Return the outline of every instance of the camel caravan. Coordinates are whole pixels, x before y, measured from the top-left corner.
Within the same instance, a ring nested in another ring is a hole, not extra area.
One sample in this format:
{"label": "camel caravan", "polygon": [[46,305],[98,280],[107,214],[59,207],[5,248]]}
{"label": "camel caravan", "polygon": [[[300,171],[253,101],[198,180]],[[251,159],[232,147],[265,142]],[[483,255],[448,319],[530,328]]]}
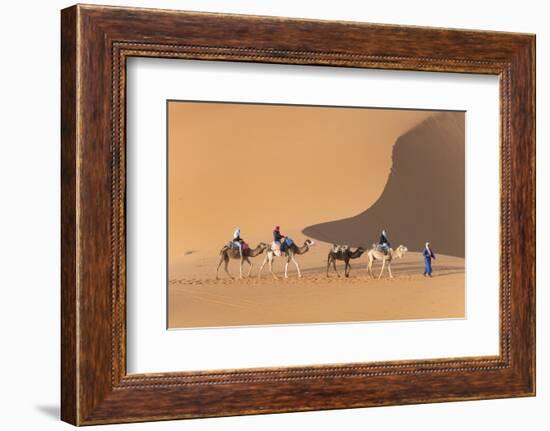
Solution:
{"label": "camel caravan", "polygon": [[[276,226],[273,232],[273,240],[271,244],[260,242],[255,248],[251,248],[241,237],[239,227],[235,231],[233,237],[219,252],[220,257],[216,272],[216,279],[218,279],[220,267],[224,263],[224,270],[230,278],[234,278],[228,268],[230,260],[236,260],[240,261],[239,270],[239,278],[243,279],[243,268],[245,261],[248,265],[248,271],[246,277],[250,276],[253,266],[251,259],[266,253],[258,272],[258,278],[261,278],[262,271],[267,263],[269,271],[274,279],[279,279],[273,271],[273,262],[276,257],[280,257],[285,261],[284,278],[288,278],[288,267],[291,261],[295,265],[299,279],[303,275],[296,257],[308,252],[315,242],[307,238],[301,247],[287,236],[281,234],[280,227]],[[371,249],[367,250],[362,247],[352,250],[348,245],[333,245],[328,254],[326,276],[330,277],[329,271],[331,266],[339,278],[340,276],[336,266],[336,261],[344,261],[344,276],[348,278],[351,270],[350,261],[359,258],[366,253],[368,258],[367,270],[369,275],[373,278],[375,277],[372,269],[374,261],[378,260],[382,262],[382,268],[377,279],[381,278],[386,267],[390,278],[394,278],[391,269],[392,260],[402,258],[408,250],[405,246],[401,245],[394,250],[391,247],[384,229],[378,243],[373,244]]]}

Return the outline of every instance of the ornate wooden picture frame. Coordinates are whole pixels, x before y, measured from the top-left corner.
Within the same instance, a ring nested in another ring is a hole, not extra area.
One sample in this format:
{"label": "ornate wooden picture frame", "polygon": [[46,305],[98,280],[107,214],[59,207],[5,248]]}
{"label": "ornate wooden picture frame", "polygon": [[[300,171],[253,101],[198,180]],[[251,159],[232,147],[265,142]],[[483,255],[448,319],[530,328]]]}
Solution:
{"label": "ornate wooden picture frame", "polygon": [[[329,409],[527,396],[535,393],[535,35],[276,18],[79,5],[62,10],[61,44],[62,198],[62,235],[61,416],[64,421],[79,425]],[[305,65],[327,65],[339,67],[490,74],[500,77],[501,218],[500,223],[500,355],[494,356],[274,368],[144,374],[126,373],[126,262],[125,258],[126,60],[132,56]]]}

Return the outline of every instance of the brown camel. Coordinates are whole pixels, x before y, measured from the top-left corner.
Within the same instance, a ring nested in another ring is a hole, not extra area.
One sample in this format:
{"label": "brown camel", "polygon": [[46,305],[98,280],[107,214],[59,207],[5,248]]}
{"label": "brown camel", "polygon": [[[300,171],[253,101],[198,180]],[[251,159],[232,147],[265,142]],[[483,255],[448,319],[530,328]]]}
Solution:
{"label": "brown camel", "polygon": [[243,278],[243,264],[245,261],[250,265],[247,277],[250,275],[253,265],[249,258],[258,256],[262,253],[269,247],[267,243],[260,242],[257,247],[253,249],[249,248],[242,249],[242,258],[238,249],[235,249],[227,245],[222,248],[219,254],[220,258],[216,273],[216,279],[218,279],[218,275],[219,269],[223,261],[225,271],[231,278],[235,278],[228,272],[228,266],[230,259],[240,259],[240,268],[239,266],[240,273],[239,278]]}
{"label": "brown camel", "polygon": [[[294,243],[290,246],[283,252],[281,254],[282,257],[286,258],[285,269],[285,278],[288,278],[288,266],[291,260],[295,265],[297,269],[298,275],[301,279],[302,275],[299,266],[295,258],[296,255],[301,255],[306,253],[314,243],[311,239],[306,239],[303,246],[300,247]],[[267,250],[266,255],[258,273],[258,278],[260,278],[262,270],[266,263],[269,263],[269,269],[273,277],[276,279],[278,278],[273,272],[272,267],[272,263],[276,255],[273,246]]]}
{"label": "brown camel", "polygon": [[402,258],[408,250],[405,246],[401,245],[395,250],[390,248],[386,255],[383,251],[379,250],[377,246],[373,243],[373,248],[368,251],[368,255],[369,261],[367,269],[372,278],[374,277],[372,270],[372,265],[374,260],[382,260],[382,268],[380,273],[377,279],[380,279],[383,273],[386,262],[388,262],[388,269],[389,277],[393,278],[391,270],[391,263],[393,259],[398,258]]}
{"label": "brown camel", "polygon": [[345,277],[349,277],[351,266],[349,262],[351,259],[355,259],[360,257],[365,251],[364,247],[359,247],[353,251],[350,249],[342,249],[335,251],[331,249],[328,254],[327,265],[327,277],[329,277],[329,270],[331,263],[338,277],[341,277],[336,267],[336,260],[343,260],[345,263]]}

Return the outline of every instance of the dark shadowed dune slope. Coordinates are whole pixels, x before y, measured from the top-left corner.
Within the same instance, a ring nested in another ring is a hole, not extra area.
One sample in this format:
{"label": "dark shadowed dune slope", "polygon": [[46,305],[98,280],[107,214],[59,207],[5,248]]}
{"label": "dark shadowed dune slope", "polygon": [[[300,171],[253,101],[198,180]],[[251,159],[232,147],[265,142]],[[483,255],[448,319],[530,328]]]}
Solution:
{"label": "dark shadowed dune slope", "polygon": [[306,227],[303,232],[306,236],[332,243],[345,243],[356,246],[369,246],[378,239],[381,230],[385,227],[393,247],[403,243],[412,251],[420,251],[426,241],[430,241],[435,252],[458,257],[465,257],[465,114],[460,112],[437,113],[397,139],[393,147],[391,171],[386,185],[379,199],[369,208],[356,216]]}

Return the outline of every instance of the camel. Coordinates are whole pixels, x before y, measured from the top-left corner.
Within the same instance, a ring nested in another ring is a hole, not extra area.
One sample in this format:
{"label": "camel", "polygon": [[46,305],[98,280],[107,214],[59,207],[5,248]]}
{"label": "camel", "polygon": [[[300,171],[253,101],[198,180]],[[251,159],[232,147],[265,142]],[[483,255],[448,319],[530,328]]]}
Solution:
{"label": "camel", "polygon": [[332,248],[329,252],[327,262],[327,277],[329,277],[329,270],[331,263],[338,277],[340,277],[340,275],[336,268],[336,260],[343,260],[345,263],[345,277],[349,277],[350,269],[351,271],[350,259],[355,259],[360,257],[365,251],[364,247],[359,247],[353,251],[349,248],[343,249],[336,251]]}
{"label": "camel", "polygon": [[374,243],[373,248],[368,251],[368,257],[369,261],[367,269],[373,279],[374,277],[372,270],[372,265],[375,260],[382,260],[382,268],[380,273],[377,279],[380,279],[383,273],[386,262],[388,262],[388,269],[389,277],[393,278],[391,270],[391,263],[393,259],[398,258],[402,258],[408,250],[405,246],[401,245],[395,250],[390,248],[387,254],[380,250],[378,248]]}
{"label": "camel", "polygon": [[[285,269],[285,278],[288,278],[288,266],[291,260],[295,265],[298,273],[298,277],[302,277],[301,271],[297,261],[296,262],[295,256],[304,254],[309,251],[310,247],[314,245],[314,240],[306,239],[303,246],[300,247],[294,243],[285,250],[281,255],[286,258]],[[262,270],[266,263],[269,263],[269,269],[272,275],[275,279],[279,279],[273,272],[272,267],[272,263],[275,257],[276,257],[275,252],[272,248],[268,248],[266,255],[262,264],[259,270],[258,277],[260,279]]]}
{"label": "camel", "polygon": [[226,273],[232,278],[235,278],[228,272],[228,266],[230,259],[240,259],[239,278],[243,279],[243,264],[245,261],[250,265],[247,277],[250,275],[253,265],[249,258],[258,256],[270,247],[267,243],[260,242],[257,247],[253,249],[249,248],[242,249],[242,259],[238,249],[235,249],[227,245],[222,248],[219,254],[220,258],[216,273],[216,279],[218,279],[218,274],[220,266],[224,261],[224,268]]}

